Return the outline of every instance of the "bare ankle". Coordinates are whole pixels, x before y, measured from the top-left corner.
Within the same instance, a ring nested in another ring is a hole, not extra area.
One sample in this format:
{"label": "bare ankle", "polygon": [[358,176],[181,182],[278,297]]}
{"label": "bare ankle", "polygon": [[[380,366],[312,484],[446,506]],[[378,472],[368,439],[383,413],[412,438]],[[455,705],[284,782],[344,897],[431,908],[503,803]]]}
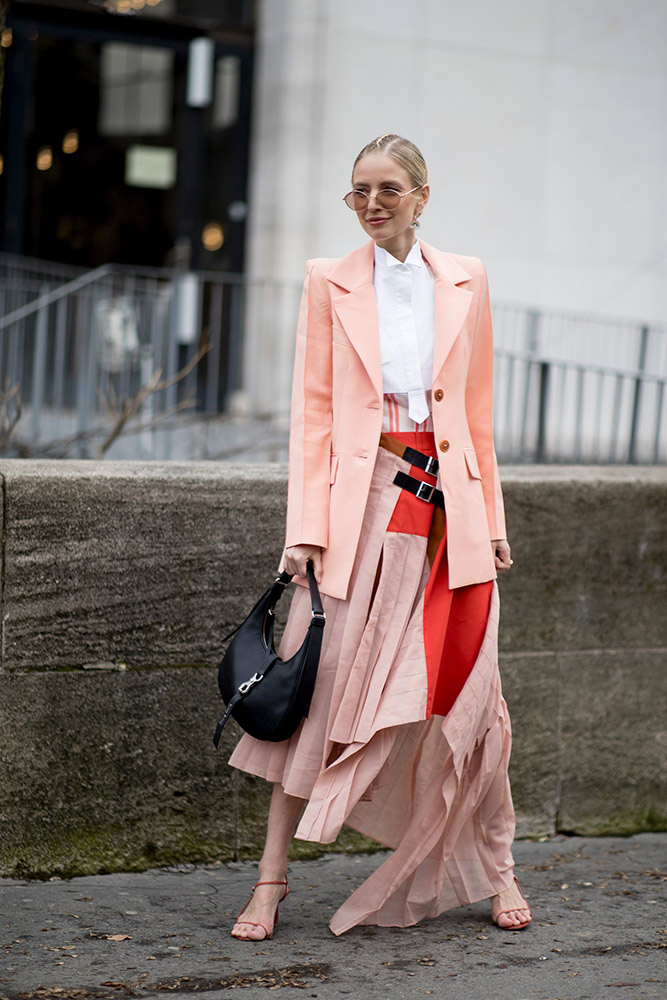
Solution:
{"label": "bare ankle", "polygon": [[258,871],[258,882],[277,882],[281,883],[287,881],[287,877],[286,868],[276,870],[275,868],[268,867],[266,868],[260,867]]}

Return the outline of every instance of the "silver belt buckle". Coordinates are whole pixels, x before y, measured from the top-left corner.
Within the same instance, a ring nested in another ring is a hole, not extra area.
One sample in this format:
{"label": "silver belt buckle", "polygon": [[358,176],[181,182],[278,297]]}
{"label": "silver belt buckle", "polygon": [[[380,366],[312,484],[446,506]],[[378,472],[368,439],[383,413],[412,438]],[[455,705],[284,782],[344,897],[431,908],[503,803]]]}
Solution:
{"label": "silver belt buckle", "polygon": [[437,476],[439,469],[439,464],[438,460],[431,457],[428,457],[425,470],[426,474],[434,477]]}
{"label": "silver belt buckle", "polygon": [[432,497],[435,490],[435,487],[423,481],[421,481],[417,490],[416,495],[417,498],[426,502],[431,502]]}

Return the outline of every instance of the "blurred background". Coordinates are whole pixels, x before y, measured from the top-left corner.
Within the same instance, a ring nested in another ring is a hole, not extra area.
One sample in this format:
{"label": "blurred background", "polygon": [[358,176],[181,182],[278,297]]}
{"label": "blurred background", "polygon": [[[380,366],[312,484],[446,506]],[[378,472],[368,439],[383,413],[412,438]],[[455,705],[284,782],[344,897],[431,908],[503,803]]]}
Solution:
{"label": "blurred background", "polygon": [[418,143],[430,166],[431,199],[419,235],[441,249],[482,257],[489,273],[496,338],[495,424],[499,457],[505,461],[652,463],[667,461],[667,6],[663,0],[410,0],[40,0],[0,1],[0,453],[6,456],[285,460],[295,319],[306,258],[346,254],[366,239],[343,202],[357,150],[378,134],[397,131]]}

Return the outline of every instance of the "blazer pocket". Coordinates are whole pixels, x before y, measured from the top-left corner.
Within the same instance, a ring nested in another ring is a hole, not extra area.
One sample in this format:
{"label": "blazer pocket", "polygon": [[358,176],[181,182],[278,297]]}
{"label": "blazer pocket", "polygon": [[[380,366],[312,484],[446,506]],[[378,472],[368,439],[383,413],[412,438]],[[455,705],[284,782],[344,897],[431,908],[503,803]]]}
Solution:
{"label": "blazer pocket", "polygon": [[334,484],[336,480],[337,473],[339,461],[339,457],[336,453],[331,455],[330,474],[330,485]]}
{"label": "blazer pocket", "polygon": [[464,455],[469,474],[473,478],[481,480],[481,474],[479,469],[477,457],[474,449],[464,449]]}

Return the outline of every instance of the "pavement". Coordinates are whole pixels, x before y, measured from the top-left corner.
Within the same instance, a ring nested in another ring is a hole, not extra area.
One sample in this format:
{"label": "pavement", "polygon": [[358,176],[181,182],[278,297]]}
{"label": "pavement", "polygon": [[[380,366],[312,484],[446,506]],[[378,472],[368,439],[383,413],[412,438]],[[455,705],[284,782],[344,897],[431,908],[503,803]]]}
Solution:
{"label": "pavement", "polygon": [[252,943],[234,941],[227,933],[257,876],[252,862],[177,867],[130,874],[113,874],[52,881],[0,880],[0,1000],[77,1000],[129,998],[163,1000],[198,994],[209,1000],[228,999],[235,989],[239,1000],[257,1000],[278,989],[282,998],[435,998],[462,1000],[661,1000],[667,999],[667,916],[664,905],[667,834],[648,833],[625,838],[587,838],[558,836],[541,842],[521,841],[515,844],[517,872],[535,915],[530,929],[504,933],[490,923],[488,902],[463,907],[410,928],[360,927],[337,939],[328,929],[328,919],[341,902],[380,862],[382,855],[333,855],[289,865],[292,893],[281,909],[281,920],[271,941]]}

